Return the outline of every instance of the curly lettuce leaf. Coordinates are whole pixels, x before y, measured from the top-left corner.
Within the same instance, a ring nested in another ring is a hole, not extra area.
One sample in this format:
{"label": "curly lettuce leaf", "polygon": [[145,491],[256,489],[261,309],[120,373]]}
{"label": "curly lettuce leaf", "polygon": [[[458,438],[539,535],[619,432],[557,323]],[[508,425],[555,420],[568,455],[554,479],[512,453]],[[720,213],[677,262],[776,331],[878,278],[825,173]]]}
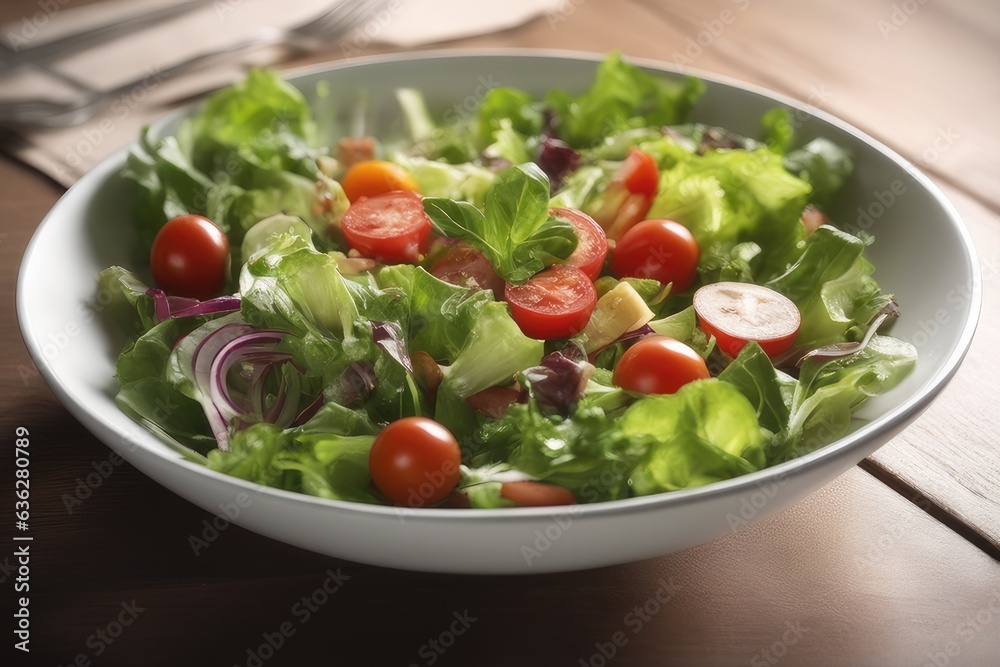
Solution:
{"label": "curly lettuce leaf", "polygon": [[523,137],[532,137],[541,134],[544,124],[544,114],[539,104],[534,101],[531,95],[523,91],[504,87],[497,87],[489,90],[480,102],[476,111],[477,135],[480,145],[485,146],[495,142],[497,132],[506,126]]}
{"label": "curly lettuce leaf", "polygon": [[645,451],[645,440],[631,437],[616,422],[608,419],[604,411],[596,407],[578,407],[567,419],[557,415],[545,416],[532,405],[516,405],[511,407],[507,417],[514,444],[510,462],[512,467],[533,477],[569,489],[580,501],[591,502],[624,498],[630,494],[629,474]]}
{"label": "curly lettuce leaf", "polygon": [[783,155],[787,153],[795,141],[795,129],[790,111],[782,107],[776,107],[764,113],[761,119],[761,138],[768,148],[774,152]]}
{"label": "curly lettuce leaf", "polygon": [[298,490],[306,494],[328,499],[375,504],[384,504],[383,500],[373,492],[368,460],[374,439],[373,435],[351,436],[323,433],[311,435],[300,435],[293,438],[296,448],[279,453],[273,460],[273,468],[291,474],[290,484],[299,484]]}
{"label": "curly lettuce leaf", "polygon": [[207,465],[211,469],[264,485],[335,500],[384,504],[384,500],[373,491],[368,465],[368,455],[374,439],[374,428],[365,415],[329,402],[301,427],[283,430],[271,424],[255,424],[236,433],[231,442],[231,452],[215,450],[208,453]]}
{"label": "curly lettuce leaf", "polygon": [[538,364],[544,354],[544,343],[525,336],[509,314],[505,304],[491,301],[483,305],[463,348],[451,365],[444,368],[444,378],[438,390],[435,419],[448,427],[456,434],[474,432],[479,425],[475,411],[464,399],[492,386],[511,384],[518,372]]}
{"label": "curly lettuce leaf", "polygon": [[835,197],[853,173],[854,167],[853,159],[848,151],[826,138],[816,138],[804,146],[785,155],[784,164],[786,169],[811,185],[812,189],[811,201],[823,208],[831,206]]}
{"label": "curly lettuce leaf", "polygon": [[206,174],[225,173],[237,184],[249,188],[260,174],[287,171],[311,178],[315,171],[315,159],[319,153],[316,149],[316,129],[311,108],[302,93],[279,77],[275,71],[264,69],[251,69],[243,80],[209,97],[196,114],[185,121],[177,133],[182,145],[189,154],[195,167]]}
{"label": "curly lettuce leaf", "polygon": [[406,326],[405,331],[410,351],[425,351],[438,362],[449,364],[455,360],[465,345],[484,306],[493,301],[490,292],[483,290],[472,290],[447,283],[431,275],[422,268],[409,265],[386,266],[378,273],[378,282],[384,288],[397,290],[404,313],[402,321]]}
{"label": "curly lettuce leaf", "polygon": [[652,439],[646,455],[638,464],[632,476],[633,489],[640,495],[700,486],[758,470],[765,465],[765,437],[760,427],[755,409],[740,391],[731,384],[717,379],[693,381],[671,395],[651,396],[642,399],[626,410],[621,419],[621,429],[627,437]]}
{"label": "curly lettuce leaf", "polygon": [[337,222],[330,213],[342,212],[346,200],[338,186],[321,177],[315,161],[324,152],[316,146],[316,131],[311,109],[303,95],[271,70],[252,70],[244,80],[211,96],[194,115],[183,121],[176,137],[154,140],[146,127],[137,146],[131,150],[122,176],[136,184],[136,223],[142,255],[147,253],[159,229],[170,219],[191,212],[206,216],[228,234],[236,273],[244,260],[240,248],[244,234],[261,219],[281,212],[301,217],[320,237],[328,224]]}
{"label": "curly lettuce leaf", "polygon": [[598,66],[592,86],[584,93],[575,97],[563,91],[553,91],[546,96],[545,102],[554,112],[558,121],[558,136],[576,149],[591,146],[610,133],[630,128],[673,125],[685,121],[695,102],[704,90],[704,84],[694,77],[670,78],[653,76],[623,60],[620,53],[612,52]]}
{"label": "curly lettuce leaf", "polygon": [[315,251],[307,241],[294,234],[275,235],[270,246],[255,255],[244,265],[240,278],[243,317],[254,326],[286,330],[299,335],[311,333],[353,338],[358,336],[355,330],[359,328],[360,312],[344,279],[338,270],[336,261],[330,255]]}
{"label": "curly lettuce leaf", "polygon": [[274,458],[284,450],[288,436],[278,427],[272,424],[259,423],[237,432],[230,441],[230,451],[226,452],[216,449],[209,452],[207,456],[207,465],[210,469],[262,485],[280,488],[288,488],[289,484],[283,483],[284,472],[273,465]]}
{"label": "curly lettuce leaf", "polygon": [[753,261],[756,281],[765,280],[781,274],[799,253],[797,246],[805,234],[799,217],[810,196],[810,185],[785,170],[780,156],[766,149],[751,150],[712,150],[700,155],[691,154],[671,168],[662,172],[658,194],[647,216],[677,220],[689,228],[706,257],[728,252],[737,244],[753,242],[761,249]]}

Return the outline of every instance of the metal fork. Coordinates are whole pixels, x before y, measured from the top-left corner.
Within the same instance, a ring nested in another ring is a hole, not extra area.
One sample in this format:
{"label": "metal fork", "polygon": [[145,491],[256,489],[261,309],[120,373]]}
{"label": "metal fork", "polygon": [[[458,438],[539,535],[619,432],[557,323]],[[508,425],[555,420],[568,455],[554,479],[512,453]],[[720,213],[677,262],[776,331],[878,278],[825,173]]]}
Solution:
{"label": "metal fork", "polygon": [[335,43],[386,5],[389,0],[341,0],[321,15],[289,29],[266,28],[251,37],[217,50],[202,53],[163,69],[153,69],[143,76],[106,90],[90,90],[71,100],[54,100],[46,98],[25,99],[0,104],[0,125],[55,127],[66,127],[83,123],[96,115],[118,98],[140,88],[148,88],[166,79],[252,47],[283,45],[302,51],[315,51]]}
{"label": "metal fork", "polygon": [[155,7],[151,10],[130,15],[112,23],[95,27],[38,45],[19,48],[0,42],[0,50],[6,62],[0,65],[0,71],[21,65],[36,65],[62,58],[96,44],[101,43],[174,18],[207,5],[208,0],[185,0],[176,4]]}

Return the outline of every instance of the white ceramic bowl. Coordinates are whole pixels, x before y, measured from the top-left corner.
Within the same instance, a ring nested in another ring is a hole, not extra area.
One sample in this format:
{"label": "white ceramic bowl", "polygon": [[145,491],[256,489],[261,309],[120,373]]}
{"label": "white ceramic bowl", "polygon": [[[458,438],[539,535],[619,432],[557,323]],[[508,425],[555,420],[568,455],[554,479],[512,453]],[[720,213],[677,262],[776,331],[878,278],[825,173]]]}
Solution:
{"label": "white ceramic bowl", "polygon": [[[858,168],[836,212],[838,222],[867,227],[878,239],[870,251],[882,289],[896,293],[903,312],[892,333],[917,345],[920,357],[915,371],[899,388],[865,406],[849,435],[807,456],[756,473],[695,489],[560,510],[534,508],[474,511],[439,509],[413,511],[333,501],[261,487],[191,464],[115,408],[114,362],[120,347],[95,315],[95,275],[110,264],[131,265],[130,190],[119,176],[126,155],[123,150],[96,167],[67,192],[40,225],[24,257],[17,290],[17,311],[26,345],[42,374],[64,404],[87,428],[136,467],[176,493],[251,530],[317,552],[361,562],[406,569],[468,573],[528,573],[582,569],[643,559],[697,545],[785,508],[835,478],[885,443],[919,415],[955,372],[969,346],[980,310],[981,280],[971,241],[956,212],[932,183],[898,155],[863,133],[817,110],[753,86],[704,75],[708,90],[697,105],[694,119],[755,136],[761,114],[779,103],[795,110],[800,141],[823,135],[853,150]],[[368,59],[319,67],[299,73],[290,80],[309,94],[321,80],[329,83],[332,95],[369,91],[383,131],[399,130],[393,90],[403,85],[421,89],[438,113],[470,108],[489,85],[515,86],[541,95],[553,86],[579,92],[590,83],[598,56],[549,52],[448,52]],[[177,115],[156,126],[159,133],[176,127]],[[639,63],[652,71],[671,72],[657,63]]]}

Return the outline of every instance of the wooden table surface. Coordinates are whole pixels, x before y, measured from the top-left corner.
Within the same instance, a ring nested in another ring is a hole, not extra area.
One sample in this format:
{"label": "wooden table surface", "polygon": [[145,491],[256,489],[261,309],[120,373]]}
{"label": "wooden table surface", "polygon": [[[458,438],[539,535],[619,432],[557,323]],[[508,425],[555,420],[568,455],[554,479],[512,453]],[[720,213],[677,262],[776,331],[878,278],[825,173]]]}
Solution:
{"label": "wooden table surface", "polygon": [[[109,469],[110,451],[64,410],[31,365],[13,316],[16,270],[32,231],[63,190],[32,169],[0,155],[0,384],[3,523],[12,525],[15,427],[26,426],[32,434],[31,656],[12,664],[79,665],[685,665],[998,665],[1000,660],[1000,451],[997,445],[1000,350],[1000,188],[1000,136],[995,127],[1000,98],[1000,6],[993,0],[934,2],[911,0],[705,0],[567,0],[562,10],[511,31],[454,42],[454,46],[514,46],[568,48],[653,58],[737,77],[815,104],[858,126],[919,164],[955,204],[971,232],[984,267],[985,302],[977,337],[957,377],[918,421],[865,462],[789,510],[701,547],[639,563],[569,574],[522,577],[462,577],[401,572],[332,560],[230,526],[196,556],[188,542],[213,517],[157,485],[126,464],[117,465],[83,503],[67,509],[65,500],[94,469]],[[0,590],[11,611],[17,574],[13,546],[0,549]],[[321,587],[331,571],[342,580],[339,590],[306,614],[300,602]],[[0,23],[32,15],[41,3],[18,0],[0,8]],[[13,645],[11,612],[4,612],[5,650]],[[654,603],[664,585],[672,592],[668,603]]]}

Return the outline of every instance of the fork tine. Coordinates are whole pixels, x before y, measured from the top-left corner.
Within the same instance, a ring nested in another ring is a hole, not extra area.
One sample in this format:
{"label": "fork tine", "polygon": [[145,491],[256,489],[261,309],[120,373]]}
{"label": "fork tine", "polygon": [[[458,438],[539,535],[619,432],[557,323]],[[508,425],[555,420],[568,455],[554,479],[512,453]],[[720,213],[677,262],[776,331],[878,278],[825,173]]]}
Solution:
{"label": "fork tine", "polygon": [[295,31],[301,34],[332,39],[347,32],[357,26],[381,7],[387,4],[386,0],[362,0],[358,1],[342,0],[325,14],[305,24]]}
{"label": "fork tine", "polygon": [[[313,51],[337,43],[344,35],[386,4],[388,0],[342,0],[322,15],[291,29],[285,30],[266,28],[257,34],[219,49],[203,52],[158,71],[156,75],[161,79],[169,78],[245,49],[263,45],[284,44]],[[68,126],[83,122],[94,115],[115,97],[146,81],[148,74],[139,79],[127,82],[109,90],[90,90],[74,102],[61,102],[43,99],[23,100],[8,104],[0,104],[0,125],[11,124],[50,126]]]}
{"label": "fork tine", "polygon": [[97,42],[103,42],[123,34],[147,27],[207,5],[207,0],[187,0],[182,3],[156,7],[150,11],[133,15],[111,24],[103,25],[58,39],[31,47],[27,47],[19,50],[10,49],[9,58],[18,64],[47,62],[80,51]]}

